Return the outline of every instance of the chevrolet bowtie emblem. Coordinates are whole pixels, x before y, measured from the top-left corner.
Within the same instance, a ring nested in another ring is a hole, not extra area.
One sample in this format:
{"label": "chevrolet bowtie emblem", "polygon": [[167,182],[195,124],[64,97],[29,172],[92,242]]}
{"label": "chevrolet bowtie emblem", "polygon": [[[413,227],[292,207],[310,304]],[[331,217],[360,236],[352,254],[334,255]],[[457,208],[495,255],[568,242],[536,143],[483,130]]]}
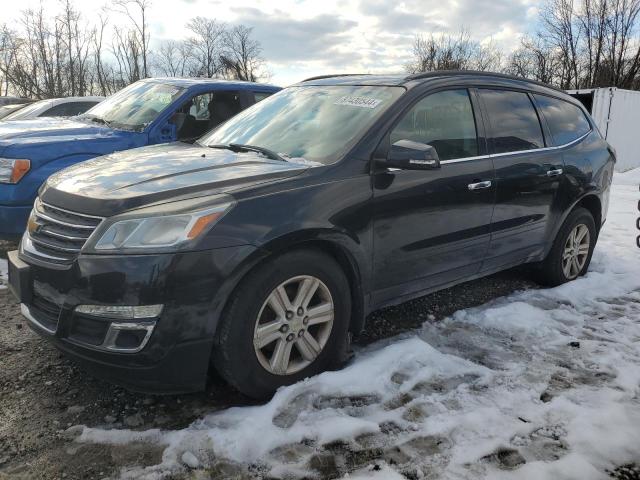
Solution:
{"label": "chevrolet bowtie emblem", "polygon": [[37,232],[40,227],[40,225],[36,220],[35,216],[31,215],[29,218],[27,228],[29,234],[33,234]]}

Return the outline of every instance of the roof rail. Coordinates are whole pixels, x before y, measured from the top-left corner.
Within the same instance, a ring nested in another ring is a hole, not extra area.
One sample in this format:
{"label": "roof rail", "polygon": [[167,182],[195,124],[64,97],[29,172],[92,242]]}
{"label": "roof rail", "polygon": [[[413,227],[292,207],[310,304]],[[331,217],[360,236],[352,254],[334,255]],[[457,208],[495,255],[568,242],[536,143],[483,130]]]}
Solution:
{"label": "roof rail", "polygon": [[540,81],[515,76],[502,73],[484,71],[466,70],[442,70],[440,71],[436,71],[424,72],[408,75],[405,80],[415,80],[431,78],[442,76],[459,76],[463,75],[474,76],[480,76],[495,77],[519,81],[531,83],[565,93],[564,91],[556,87]]}
{"label": "roof rail", "polygon": [[315,76],[307,78],[301,81],[301,83],[304,82],[314,80],[324,79],[328,78],[339,77],[358,76],[369,75],[369,74],[356,73],[352,73],[350,74],[332,74]]}

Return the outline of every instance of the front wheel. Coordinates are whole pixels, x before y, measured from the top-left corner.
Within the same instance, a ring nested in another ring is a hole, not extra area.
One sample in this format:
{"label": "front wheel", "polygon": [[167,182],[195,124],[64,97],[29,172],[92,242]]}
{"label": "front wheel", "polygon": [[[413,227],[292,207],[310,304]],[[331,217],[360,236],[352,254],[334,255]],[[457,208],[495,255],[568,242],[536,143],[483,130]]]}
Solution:
{"label": "front wheel", "polygon": [[214,352],[214,365],[224,378],[244,394],[257,398],[269,397],[279,386],[291,384],[336,366],[345,358],[348,345],[348,328],[351,305],[349,284],[343,271],[331,257],[317,251],[299,250],[273,259],[249,274],[236,290],[221,320]]}
{"label": "front wheel", "polygon": [[549,253],[544,261],[540,264],[539,278],[542,283],[551,286],[555,286],[573,280],[586,273],[590,263],[597,237],[597,233],[593,217],[589,211],[583,208],[576,208],[567,218],[560,229]]}

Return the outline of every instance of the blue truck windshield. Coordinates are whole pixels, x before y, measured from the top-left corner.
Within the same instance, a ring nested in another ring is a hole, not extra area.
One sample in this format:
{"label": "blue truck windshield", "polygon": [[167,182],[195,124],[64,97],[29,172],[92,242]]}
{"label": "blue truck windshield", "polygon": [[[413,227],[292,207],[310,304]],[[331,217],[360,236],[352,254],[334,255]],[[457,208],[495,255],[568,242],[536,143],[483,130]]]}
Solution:
{"label": "blue truck windshield", "polygon": [[183,88],[174,85],[147,81],[140,81],[126,87],[97,105],[80,117],[99,123],[103,123],[114,127],[135,130],[143,129],[157,118],[163,110],[184,92]]}

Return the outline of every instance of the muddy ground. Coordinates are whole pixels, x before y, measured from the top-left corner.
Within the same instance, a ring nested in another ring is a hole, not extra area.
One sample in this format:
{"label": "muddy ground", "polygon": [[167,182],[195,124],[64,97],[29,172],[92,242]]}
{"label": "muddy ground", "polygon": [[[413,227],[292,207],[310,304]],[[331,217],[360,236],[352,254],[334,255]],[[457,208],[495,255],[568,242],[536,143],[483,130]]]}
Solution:
{"label": "muddy ground", "polygon": [[[76,425],[97,426],[111,425],[130,429],[169,428],[182,428],[206,413],[236,405],[247,405],[253,403],[213,376],[206,391],[198,394],[154,397],[133,393],[91,377],[30,330],[7,289],[0,290],[0,478],[67,479],[110,478],[117,475],[121,468],[132,465],[151,465],[159,463],[163,450],[146,445],[120,447],[77,443],[73,441],[76,433],[72,427]],[[355,348],[419,326],[425,322],[436,322],[458,310],[482,304],[492,299],[521,289],[536,288],[525,270],[512,270],[442,291],[401,305],[376,312],[369,317],[367,331],[355,340]],[[332,478],[331,460],[325,457],[316,470],[325,478]],[[226,473],[211,473],[211,478],[243,478],[231,471]],[[0,242],[0,258],[6,257],[6,251],[15,246]]]}

